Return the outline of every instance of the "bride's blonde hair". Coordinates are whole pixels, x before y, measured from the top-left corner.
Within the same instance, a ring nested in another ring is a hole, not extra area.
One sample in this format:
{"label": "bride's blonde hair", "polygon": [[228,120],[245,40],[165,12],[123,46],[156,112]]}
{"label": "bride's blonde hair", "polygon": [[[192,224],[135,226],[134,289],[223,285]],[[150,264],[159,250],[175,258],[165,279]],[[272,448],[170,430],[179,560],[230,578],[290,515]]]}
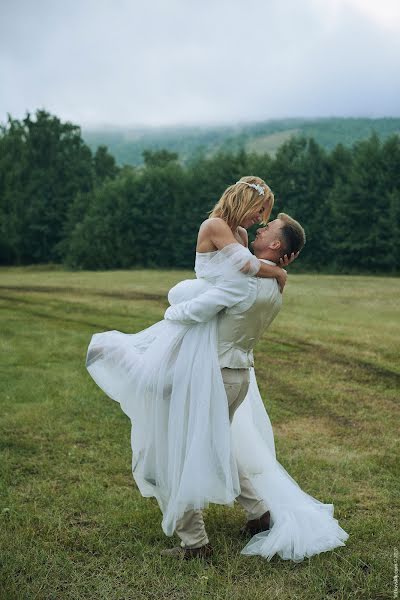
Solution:
{"label": "bride's blonde hair", "polygon": [[[237,183],[230,186],[224,191],[221,197],[210,213],[208,218],[218,217],[222,218],[233,229],[240,225],[248,216],[256,210],[262,208],[266,200],[268,204],[266,208],[263,212],[261,223],[266,224],[270,216],[274,203],[274,196],[270,188],[261,178],[254,176],[244,176]],[[264,195],[260,195],[256,189],[247,185],[241,185],[242,181],[245,184],[255,184],[261,186],[264,191]]]}

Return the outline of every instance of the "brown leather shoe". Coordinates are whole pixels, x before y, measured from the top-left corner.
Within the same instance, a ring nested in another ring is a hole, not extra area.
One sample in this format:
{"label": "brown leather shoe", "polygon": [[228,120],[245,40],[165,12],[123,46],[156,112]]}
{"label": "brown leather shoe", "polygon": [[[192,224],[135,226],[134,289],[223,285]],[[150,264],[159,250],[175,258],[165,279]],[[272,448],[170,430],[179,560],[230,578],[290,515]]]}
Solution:
{"label": "brown leather shoe", "polygon": [[244,527],[241,528],[240,532],[245,535],[254,535],[261,532],[266,531],[270,529],[270,511],[266,511],[260,518],[247,521]]}
{"label": "brown leather shoe", "polygon": [[162,556],[168,556],[184,560],[189,560],[194,558],[207,559],[211,557],[213,553],[213,548],[209,543],[198,548],[190,548],[176,547],[169,549],[162,550],[161,553]]}

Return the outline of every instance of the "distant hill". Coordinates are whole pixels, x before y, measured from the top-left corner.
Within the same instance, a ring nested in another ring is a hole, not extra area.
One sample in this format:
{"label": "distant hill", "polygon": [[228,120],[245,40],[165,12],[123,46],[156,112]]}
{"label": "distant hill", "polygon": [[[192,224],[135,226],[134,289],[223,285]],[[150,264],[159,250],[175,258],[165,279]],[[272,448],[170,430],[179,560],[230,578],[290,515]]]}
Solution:
{"label": "distant hill", "polygon": [[94,130],[82,129],[82,136],[94,151],[99,145],[106,145],[119,164],[139,165],[143,163],[142,151],[146,149],[152,150],[165,149],[178,153],[182,163],[186,163],[200,154],[211,156],[219,151],[229,151],[236,152],[241,149],[251,152],[274,154],[279,146],[292,136],[302,135],[314,138],[319,144],[327,149],[331,149],[339,143],[350,146],[358,140],[367,138],[374,132],[383,139],[393,134],[400,134],[400,118],[367,119],[363,118],[326,118],[322,119],[289,119],[222,126],[192,126],[149,128],[109,128]]}

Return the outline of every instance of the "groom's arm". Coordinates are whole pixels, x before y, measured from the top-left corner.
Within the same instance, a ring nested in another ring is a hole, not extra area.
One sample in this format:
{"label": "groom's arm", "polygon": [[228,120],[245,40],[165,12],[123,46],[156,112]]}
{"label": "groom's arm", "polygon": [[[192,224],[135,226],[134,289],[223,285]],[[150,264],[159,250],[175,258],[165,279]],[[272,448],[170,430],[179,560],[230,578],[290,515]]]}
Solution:
{"label": "groom's arm", "polygon": [[[282,293],[287,280],[287,271],[281,267],[288,265],[297,257],[293,253],[289,259],[286,255],[280,262],[280,266],[263,263],[257,260],[256,256],[252,256],[248,263],[242,266],[241,271],[247,275],[250,271],[259,278],[275,278],[278,282],[280,290]],[[223,219],[217,217],[208,219],[201,225],[199,235],[201,231],[213,243],[216,248],[221,249],[229,245],[237,243],[237,241],[228,225]],[[248,237],[247,232],[243,227],[239,227],[238,232],[246,249],[248,249]],[[254,269],[254,264],[257,267]]]}

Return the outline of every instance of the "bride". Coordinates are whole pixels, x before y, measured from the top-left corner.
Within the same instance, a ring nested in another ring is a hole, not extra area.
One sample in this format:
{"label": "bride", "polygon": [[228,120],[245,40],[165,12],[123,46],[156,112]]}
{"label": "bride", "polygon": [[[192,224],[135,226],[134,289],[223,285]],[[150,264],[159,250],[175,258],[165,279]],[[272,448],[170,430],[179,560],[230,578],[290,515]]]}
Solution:
{"label": "bride", "polygon": [[[250,370],[250,386],[246,398],[236,412],[230,426],[226,395],[217,356],[217,313],[244,301],[249,296],[249,281],[253,276],[276,277],[282,290],[287,273],[280,267],[262,263],[247,250],[246,228],[257,222],[268,220],[274,201],[273,193],[262,179],[249,176],[228,187],[199,231],[195,268],[197,279],[181,282],[170,291],[168,298],[171,305],[162,321],[137,334],[126,334],[116,331],[94,334],[88,348],[87,367],[91,376],[109,397],[117,401],[131,420],[132,473],[142,495],[156,498],[163,514],[162,527],[167,536],[173,535],[177,522],[187,511],[205,508],[211,503],[232,505],[240,492],[238,468],[244,470],[270,512],[270,530],[255,534],[241,553],[261,555],[269,560],[275,555],[296,561],[343,545],[348,536],[333,516],[333,505],[322,503],[303,492],[276,459],[272,428],[258,389],[254,369]],[[190,321],[177,321],[171,314],[179,304],[196,298]],[[281,262],[284,266],[296,257],[292,256]]]}

